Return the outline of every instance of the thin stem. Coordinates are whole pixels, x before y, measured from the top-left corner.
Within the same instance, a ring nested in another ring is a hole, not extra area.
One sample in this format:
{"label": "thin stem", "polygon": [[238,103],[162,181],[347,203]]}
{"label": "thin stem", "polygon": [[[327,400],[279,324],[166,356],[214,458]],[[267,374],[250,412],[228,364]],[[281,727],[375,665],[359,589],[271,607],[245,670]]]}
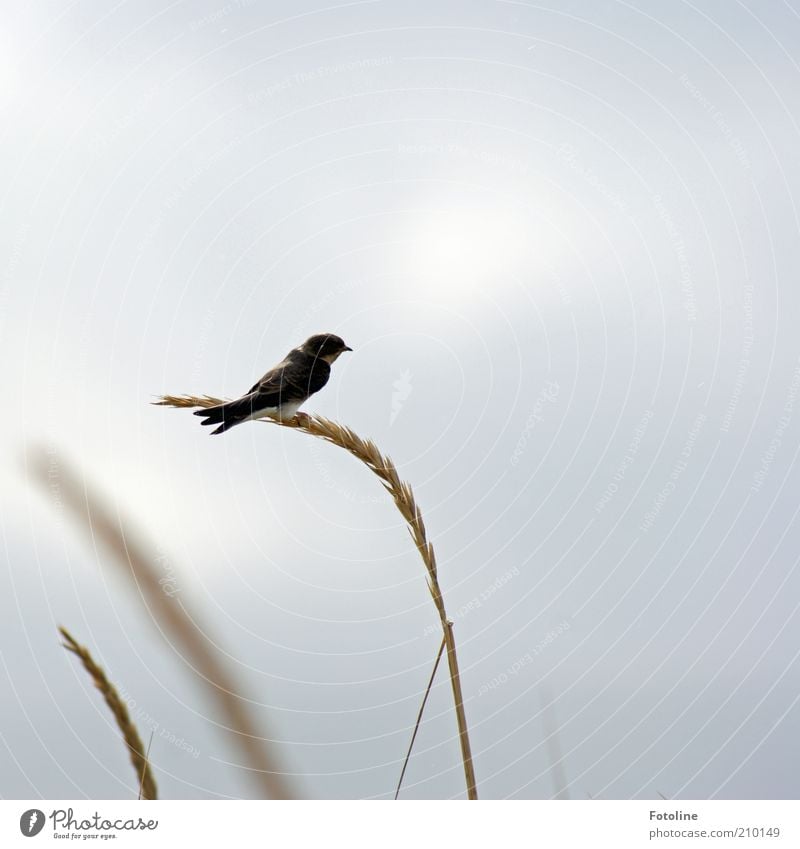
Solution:
{"label": "thin stem", "polygon": [[145,751],[144,762],[142,768],[142,772],[140,778],[139,795],[138,797],[140,801],[143,798],[145,777],[149,768],[149,764],[150,752],[152,745],[154,735],[154,731],[151,731],[151,733],[146,752]]}
{"label": "thin stem", "polygon": [[445,627],[445,639],[447,646],[447,655],[459,732],[459,738],[467,787],[468,799],[477,800],[477,790],[466,718],[464,707],[454,638],[452,621],[447,620]]}
{"label": "thin stem", "polygon": [[394,799],[398,799],[403,780],[418,731],[429,694],[431,690],[440,661],[446,645],[446,639],[443,638],[437,654],[436,660],[418,713],[412,736],[400,775]]}

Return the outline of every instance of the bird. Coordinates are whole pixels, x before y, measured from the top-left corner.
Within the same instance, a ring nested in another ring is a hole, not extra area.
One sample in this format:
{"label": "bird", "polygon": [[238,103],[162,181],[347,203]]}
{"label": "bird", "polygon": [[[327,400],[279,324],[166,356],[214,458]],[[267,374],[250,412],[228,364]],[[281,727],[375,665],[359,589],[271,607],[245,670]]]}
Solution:
{"label": "bird", "polygon": [[293,418],[302,404],[312,395],[324,387],[329,380],[332,364],[342,353],[353,350],[339,336],[329,333],[315,334],[288,353],[284,359],[268,371],[239,399],[196,411],[194,415],[204,417],[203,426],[218,425],[212,434],[220,434],[241,423],[266,416],[283,421]]}

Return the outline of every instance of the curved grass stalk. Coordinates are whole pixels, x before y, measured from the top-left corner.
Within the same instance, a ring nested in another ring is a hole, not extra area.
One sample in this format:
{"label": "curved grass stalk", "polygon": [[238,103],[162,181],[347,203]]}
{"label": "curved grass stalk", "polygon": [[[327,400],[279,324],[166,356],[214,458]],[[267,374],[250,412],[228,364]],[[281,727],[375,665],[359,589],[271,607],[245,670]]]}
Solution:
{"label": "curved grass stalk", "polygon": [[[477,800],[477,790],[461,686],[452,621],[448,619],[439,583],[435,552],[427,536],[423,519],[410,485],[401,480],[392,460],[380,452],[374,442],[361,438],[350,429],[320,416],[300,414],[287,420],[262,419],[270,423],[299,430],[343,448],[362,462],[376,475],[392,498],[407,524],[414,543],[423,561],[427,575],[427,584],[440,619],[446,648],[468,798]],[[211,407],[226,402],[209,396],[178,396],[166,395],[153,404],[178,408]]]}
{"label": "curved grass stalk", "polygon": [[[244,764],[258,784],[262,798],[293,799],[295,795],[280,761],[277,749],[259,729],[259,724],[249,708],[248,700],[242,696],[235,676],[199,621],[182,600],[164,592],[157,573],[152,566],[148,546],[131,528],[131,524],[110,508],[104,499],[88,485],[61,459],[58,465],[57,483],[59,497],[77,523],[90,533],[93,541],[103,543],[113,556],[103,562],[114,563],[132,582],[161,634],[178,649],[185,662],[200,678],[224,718],[219,727],[231,733],[231,739],[238,748]],[[43,486],[52,487],[54,482],[43,453],[32,470]]]}
{"label": "curved grass stalk", "polygon": [[79,658],[111,711],[122,734],[128,750],[132,764],[136,772],[139,786],[139,798],[146,800],[154,800],[158,799],[156,784],[153,777],[148,756],[136,727],[131,719],[126,706],[115,687],[108,678],[103,670],[95,661],[87,648],[79,644],[66,628],[59,626],[59,631],[64,640],[63,646]]}

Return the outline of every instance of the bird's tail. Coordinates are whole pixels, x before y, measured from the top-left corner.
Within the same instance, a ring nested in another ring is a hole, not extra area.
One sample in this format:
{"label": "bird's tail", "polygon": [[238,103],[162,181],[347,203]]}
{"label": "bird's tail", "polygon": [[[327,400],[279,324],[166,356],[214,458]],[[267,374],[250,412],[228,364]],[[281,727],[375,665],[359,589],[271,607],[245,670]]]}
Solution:
{"label": "bird's tail", "polygon": [[212,435],[224,433],[224,432],[237,424],[241,423],[244,419],[240,416],[232,412],[229,404],[223,404],[218,406],[202,409],[194,412],[194,415],[203,417],[204,419],[201,424],[204,426],[219,425],[216,429],[212,431]]}

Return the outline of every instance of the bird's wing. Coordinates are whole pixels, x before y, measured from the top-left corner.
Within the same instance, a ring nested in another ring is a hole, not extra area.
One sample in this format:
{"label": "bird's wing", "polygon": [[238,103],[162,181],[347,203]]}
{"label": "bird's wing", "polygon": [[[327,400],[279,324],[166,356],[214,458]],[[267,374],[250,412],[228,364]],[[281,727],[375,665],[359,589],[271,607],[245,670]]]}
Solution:
{"label": "bird's wing", "polygon": [[266,372],[245,394],[249,395],[255,392],[263,392],[267,394],[280,391],[284,380],[283,376],[285,367],[290,364],[288,358]]}
{"label": "bird's wing", "polygon": [[267,400],[274,397],[275,402],[299,399],[304,399],[318,391],[327,383],[330,375],[330,365],[322,360],[299,352],[288,357],[268,372],[249,390],[248,395],[255,393]]}

